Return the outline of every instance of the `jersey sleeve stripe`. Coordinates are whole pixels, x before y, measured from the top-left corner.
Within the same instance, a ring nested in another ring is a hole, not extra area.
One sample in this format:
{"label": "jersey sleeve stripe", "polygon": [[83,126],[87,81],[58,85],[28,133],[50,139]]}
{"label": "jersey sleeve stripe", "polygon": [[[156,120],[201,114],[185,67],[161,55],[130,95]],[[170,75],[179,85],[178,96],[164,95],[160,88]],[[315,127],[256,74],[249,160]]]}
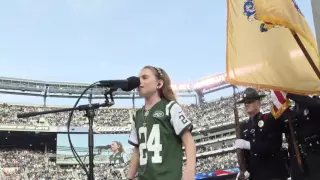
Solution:
{"label": "jersey sleeve stripe", "polygon": [[165,112],[166,110],[165,114],[166,112],[166,116],[169,116],[170,112],[170,109],[175,102],[176,101],[170,101],[166,106]]}
{"label": "jersey sleeve stripe", "polygon": [[182,129],[179,134],[179,135],[181,138],[184,133],[185,132],[188,130],[191,132],[193,128],[193,126],[191,123],[189,124]]}
{"label": "jersey sleeve stripe", "polygon": [[139,147],[139,145],[132,142],[133,141],[128,140],[128,143],[133,146],[138,147]]}

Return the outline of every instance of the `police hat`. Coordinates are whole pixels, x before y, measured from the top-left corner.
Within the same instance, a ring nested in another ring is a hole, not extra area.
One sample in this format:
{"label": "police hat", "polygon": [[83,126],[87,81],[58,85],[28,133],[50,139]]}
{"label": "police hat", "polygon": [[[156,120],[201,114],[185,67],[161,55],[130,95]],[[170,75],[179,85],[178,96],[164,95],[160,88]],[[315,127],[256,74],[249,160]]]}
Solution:
{"label": "police hat", "polygon": [[257,100],[259,100],[266,96],[267,95],[260,95],[255,89],[251,88],[246,88],[244,91],[243,95],[241,100],[237,102],[237,104],[244,103],[248,101]]}

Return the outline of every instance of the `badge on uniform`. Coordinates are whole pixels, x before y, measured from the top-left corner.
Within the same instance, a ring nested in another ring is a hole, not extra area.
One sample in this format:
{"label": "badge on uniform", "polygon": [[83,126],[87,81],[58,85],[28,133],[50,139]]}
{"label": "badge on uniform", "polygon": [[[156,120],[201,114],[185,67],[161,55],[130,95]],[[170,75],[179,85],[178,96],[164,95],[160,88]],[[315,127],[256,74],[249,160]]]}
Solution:
{"label": "badge on uniform", "polygon": [[261,120],[258,122],[258,125],[261,129],[264,125],[264,122],[265,121]]}

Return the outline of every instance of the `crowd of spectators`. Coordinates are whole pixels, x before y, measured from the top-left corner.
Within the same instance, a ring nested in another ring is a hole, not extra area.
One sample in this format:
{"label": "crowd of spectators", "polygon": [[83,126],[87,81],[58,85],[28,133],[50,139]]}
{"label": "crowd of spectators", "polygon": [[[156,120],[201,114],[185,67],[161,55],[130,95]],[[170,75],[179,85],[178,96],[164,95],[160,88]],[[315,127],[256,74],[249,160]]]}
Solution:
{"label": "crowd of spectators", "polygon": [[[61,166],[50,160],[48,154],[31,150],[5,149],[0,149],[0,180],[3,174],[8,180],[17,180],[22,179],[26,180],[37,179],[37,180],[64,179],[70,180],[77,179],[86,179],[84,172],[78,165],[65,166]],[[198,127],[217,125],[234,121],[233,116],[233,101],[232,97],[225,97],[215,101],[204,104],[200,106],[193,105],[183,106],[184,110],[193,123]],[[201,156],[197,159],[197,172],[203,172],[227,169],[238,167],[236,155],[234,151],[219,152],[221,153]],[[34,119],[17,119],[16,116],[18,113],[50,110],[56,109],[58,107],[42,107],[18,105],[0,104],[0,124],[31,124],[40,120],[38,116]],[[96,112],[96,125],[103,126],[126,126],[130,124],[130,117],[131,109],[119,108],[112,108],[108,109],[101,109]],[[97,164],[94,168],[96,179],[120,179],[124,178],[128,168],[128,163],[121,165]],[[212,152],[216,150],[232,147],[232,143],[226,143],[218,140],[235,134],[230,132],[225,134],[211,136],[207,135],[196,141],[198,143],[207,141],[217,139],[220,145],[211,146],[210,144],[201,145],[197,147],[197,154],[208,152]],[[45,115],[40,117],[46,121],[49,125],[56,126],[64,126],[67,121],[68,113],[59,113],[57,114]],[[72,126],[87,126],[87,121],[82,112],[75,112]],[[265,98],[262,102],[263,111],[270,109],[270,102],[269,98]],[[245,117],[243,107],[239,106],[239,115],[241,119]]]}
{"label": "crowd of spectators", "polygon": [[[66,126],[69,116],[69,112],[65,112],[50,114],[39,116],[27,118],[23,118],[19,119],[17,118],[17,114],[29,112],[38,112],[51,110],[55,110],[62,107],[48,107],[34,106],[18,105],[14,105],[3,103],[5,104],[0,104],[0,123],[5,124],[23,124],[28,125],[35,124],[39,125],[38,121],[43,120],[47,124],[53,126]],[[97,126],[125,126],[130,124],[129,111],[131,110],[127,108],[102,108],[96,111],[95,122]],[[88,119],[84,116],[84,112],[80,111],[74,111],[73,118],[71,125],[74,126],[88,126]]]}
{"label": "crowd of spectators", "polygon": [[[28,180],[35,179],[39,180],[62,179],[66,179],[70,180],[77,179],[86,179],[85,173],[80,167],[79,165],[70,165],[66,167],[66,165],[61,166],[54,161],[51,157],[56,155],[52,151],[48,153],[26,149],[8,149],[0,149],[0,170],[2,167],[2,172],[7,179],[12,180],[16,180],[23,179]],[[227,169],[238,167],[235,152],[233,151],[227,151],[216,154],[212,151],[228,148],[233,146],[232,141],[221,141],[221,138],[225,138],[225,136],[211,136],[210,140],[218,140],[218,144],[209,144],[197,146],[197,154],[200,155],[205,152],[210,152],[210,155],[203,155],[197,158],[197,172],[203,172]],[[125,178],[129,166],[129,162],[122,164],[110,165],[106,159],[107,163],[97,164],[94,169],[96,179],[117,179],[117,180]],[[0,171],[0,180],[2,175]],[[10,173],[7,169],[11,169]]]}
{"label": "crowd of spectators", "polygon": [[[35,180],[33,179],[42,180],[61,179],[74,180],[78,180],[86,179],[86,175],[79,165],[70,165],[68,166],[59,164],[50,157],[55,157],[55,154],[51,152],[47,153],[28,149],[8,149],[0,149],[0,179],[17,180]],[[216,154],[212,152],[215,150],[228,148],[233,146],[233,143],[218,140],[225,137],[214,136],[216,137],[210,139],[217,139],[220,145],[214,144],[208,144],[201,146],[197,146],[197,154],[200,155],[204,152],[211,152],[210,155],[203,155],[197,158],[197,172],[205,172],[233,168],[238,167],[235,152],[230,150]],[[128,169],[129,162],[122,164],[109,164],[106,159],[106,163],[97,164],[94,169],[95,176],[97,180],[114,179],[121,180],[119,179],[124,179]],[[1,178],[1,173],[4,173],[3,178]]]}
{"label": "crowd of spectators", "polygon": [[197,147],[197,154],[199,154],[205,152],[214,151],[220,149],[228,148],[229,147],[233,147],[233,143],[229,143],[221,142],[223,143],[219,146],[213,147],[215,146],[211,146],[211,144],[204,146]]}
{"label": "crowd of spectators", "polygon": [[[193,122],[196,127],[200,127],[207,126],[217,125],[234,121],[233,108],[233,97],[222,97],[222,98],[199,106],[195,105],[182,106],[187,115]],[[16,114],[28,112],[54,110],[58,107],[25,106],[27,105],[12,105],[4,103],[5,104],[0,104],[0,123],[5,124],[29,124],[37,122],[41,119],[53,126],[66,126],[69,114],[68,112],[59,113],[33,117],[26,119],[18,119]],[[95,126],[126,126],[130,124],[130,113],[132,113],[132,109],[128,108],[103,108],[96,111],[95,122]],[[84,112],[75,111],[73,116],[73,120],[71,123],[72,126],[87,126],[88,121],[84,115]],[[266,111],[270,110],[270,102],[269,98],[265,98],[262,102],[262,110]],[[239,106],[239,115],[240,119],[245,117],[244,109],[243,106]]]}
{"label": "crowd of spectators", "polygon": [[217,155],[210,156],[199,158],[197,158],[197,164],[196,168],[197,172],[208,172],[210,171],[223,170],[238,167],[238,165],[236,153],[232,152],[228,153],[225,153]]}
{"label": "crowd of spectators", "polygon": [[[218,125],[228,123],[234,122],[234,100],[232,96],[228,96],[230,97],[222,97],[215,101],[202,104],[204,105],[199,106],[193,105],[183,106],[185,111],[187,115],[193,122],[197,127],[210,126]],[[271,106],[270,99],[270,93],[266,92],[263,92],[268,96],[261,101],[262,107],[262,111],[267,112],[265,111],[270,111]],[[242,119],[246,117],[246,114],[244,110],[244,106],[242,105],[238,105],[239,118]],[[241,98],[241,93],[238,93],[237,96]]]}
{"label": "crowd of spectators", "polygon": [[[87,179],[84,171],[80,167],[79,165],[62,166],[58,165],[53,161],[50,161],[49,154],[44,153],[31,150],[5,149],[0,150],[0,179],[15,180],[72,180]],[[112,179],[122,179],[126,170],[128,166],[128,163],[121,165],[97,164],[94,168],[94,172],[97,180]]]}
{"label": "crowd of spectators", "polygon": [[[50,160],[47,154],[31,150],[22,150],[12,149],[10,150],[1,150],[0,153],[0,179],[15,180],[71,180],[86,179],[85,173],[82,168],[78,165],[61,166]],[[232,168],[238,167],[237,163],[236,154],[232,152],[216,155],[212,155],[204,157],[197,158],[197,172],[204,172],[227,169]],[[124,164],[113,165],[107,164],[97,164],[94,168],[94,172],[96,180],[103,180],[107,179],[110,180],[114,179],[117,180],[124,179],[128,169],[129,161]]]}

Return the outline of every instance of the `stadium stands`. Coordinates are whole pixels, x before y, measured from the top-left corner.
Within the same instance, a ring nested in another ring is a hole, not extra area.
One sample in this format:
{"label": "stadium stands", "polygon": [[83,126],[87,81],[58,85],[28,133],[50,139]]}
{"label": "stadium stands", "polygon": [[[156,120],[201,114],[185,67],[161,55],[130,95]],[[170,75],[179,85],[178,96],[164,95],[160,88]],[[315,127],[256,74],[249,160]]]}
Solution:
{"label": "stadium stands", "polygon": [[[77,165],[57,165],[54,160],[56,148],[55,136],[47,134],[46,138],[40,138],[41,133],[30,133],[20,140],[18,135],[10,142],[6,142],[6,135],[15,133],[2,130],[1,134],[0,171],[0,177],[5,176],[11,180],[28,179],[32,180],[37,179],[41,180],[54,179],[86,179],[83,170]],[[236,155],[233,146],[233,140],[236,136],[233,128],[218,129],[213,127],[219,127],[225,124],[233,123],[233,101],[231,97],[224,97],[215,101],[199,106],[191,105],[183,107],[187,115],[193,122],[196,127],[194,130],[195,134],[194,136],[197,147],[197,172],[203,172],[227,169],[238,167]],[[65,126],[68,117],[68,113],[61,113],[54,115],[46,115],[39,117],[20,120],[16,118],[17,113],[47,110],[55,109],[57,107],[41,107],[21,105],[0,104],[0,119],[1,125],[5,124],[26,125],[36,125],[41,126],[41,123],[52,126]],[[130,109],[120,108],[113,108],[111,109],[104,109],[97,111],[96,121],[95,126],[126,126],[130,124]],[[97,164],[94,170],[97,179],[121,179],[125,177],[129,161],[125,164],[119,165],[101,164]],[[77,112],[74,117],[72,126],[87,126],[87,120],[81,113]],[[265,98],[263,102],[263,110],[270,110],[270,102],[269,98]],[[245,117],[243,107],[239,107],[239,114],[242,119]],[[207,127],[207,131],[197,131],[203,127]],[[39,140],[28,141],[36,136]],[[24,146],[17,146],[21,142],[25,142]],[[44,146],[44,143],[53,144],[52,146]]]}
{"label": "stadium stands", "polygon": [[[234,121],[233,110],[233,101],[231,97],[222,97],[221,99],[208,103],[206,103],[200,106],[193,105],[183,106],[184,110],[189,118],[193,121],[194,125],[198,127],[217,125]],[[16,105],[12,105],[5,103],[2,104],[0,104],[0,120],[2,124],[17,124],[21,125],[26,124],[38,123],[40,119],[48,122],[52,126],[66,126],[67,120],[69,113],[67,112],[55,114],[51,114],[23,119],[18,119],[16,114],[27,112],[53,110],[59,107],[44,107],[38,106]],[[130,124],[130,119],[129,117],[130,109],[126,108],[111,108],[107,109],[101,109],[96,112],[95,126],[125,126]],[[74,115],[74,119],[71,123],[72,126],[87,126],[87,119],[83,116],[83,112],[75,111]],[[264,110],[268,110],[270,103],[268,99],[264,99],[262,103]],[[244,114],[243,108],[240,107],[239,112],[240,119],[245,117],[245,112]]]}

